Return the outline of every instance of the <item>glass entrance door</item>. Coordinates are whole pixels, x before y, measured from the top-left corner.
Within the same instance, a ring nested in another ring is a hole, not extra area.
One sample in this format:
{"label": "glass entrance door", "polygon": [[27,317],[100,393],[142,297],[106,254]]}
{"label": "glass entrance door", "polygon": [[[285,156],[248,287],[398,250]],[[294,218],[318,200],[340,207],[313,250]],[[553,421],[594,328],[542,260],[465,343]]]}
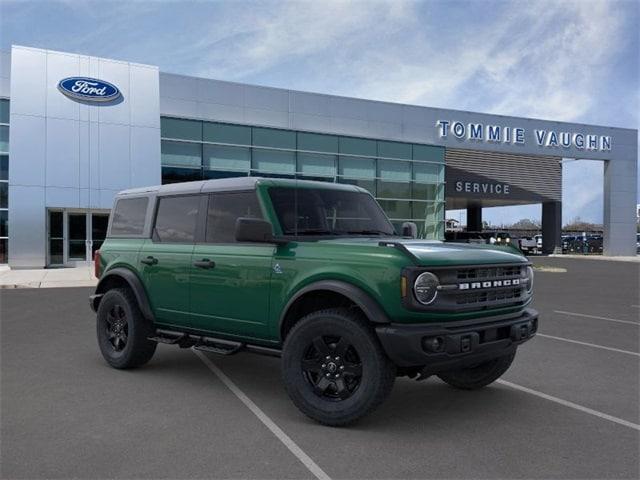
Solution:
{"label": "glass entrance door", "polygon": [[68,213],[68,259],[71,261],[87,261],[87,252],[87,217],[86,213]]}
{"label": "glass entrance door", "polygon": [[106,237],[109,215],[108,211],[85,211],[49,210],[47,215],[48,225],[47,246],[48,266],[78,266],[91,261],[96,250],[100,248]]}
{"label": "glass entrance door", "polygon": [[60,211],[48,211],[48,262],[50,266],[62,266],[64,263],[64,212]]}

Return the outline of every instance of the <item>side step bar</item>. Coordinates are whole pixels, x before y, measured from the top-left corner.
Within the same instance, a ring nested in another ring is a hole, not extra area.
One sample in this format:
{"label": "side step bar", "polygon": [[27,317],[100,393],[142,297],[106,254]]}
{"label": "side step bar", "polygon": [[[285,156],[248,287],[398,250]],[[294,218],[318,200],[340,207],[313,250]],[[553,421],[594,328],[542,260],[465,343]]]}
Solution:
{"label": "side step bar", "polygon": [[280,357],[281,351],[277,349],[256,345],[249,344],[225,339],[163,329],[156,329],[156,335],[147,338],[150,340],[161,343],[177,345],[181,348],[193,348],[199,350],[206,351],[222,355],[232,355],[243,350],[255,353],[272,356]]}

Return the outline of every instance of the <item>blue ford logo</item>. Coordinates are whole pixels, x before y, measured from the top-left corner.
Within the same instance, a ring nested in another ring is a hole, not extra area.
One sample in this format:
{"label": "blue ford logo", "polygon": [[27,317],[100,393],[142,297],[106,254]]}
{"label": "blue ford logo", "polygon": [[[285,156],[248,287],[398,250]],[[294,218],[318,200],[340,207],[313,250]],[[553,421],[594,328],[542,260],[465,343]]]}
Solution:
{"label": "blue ford logo", "polygon": [[82,77],[70,77],[61,80],[58,84],[58,89],[65,95],[71,98],[94,102],[106,102],[114,100],[120,97],[121,93],[119,89],[114,85],[108,82],[94,78]]}

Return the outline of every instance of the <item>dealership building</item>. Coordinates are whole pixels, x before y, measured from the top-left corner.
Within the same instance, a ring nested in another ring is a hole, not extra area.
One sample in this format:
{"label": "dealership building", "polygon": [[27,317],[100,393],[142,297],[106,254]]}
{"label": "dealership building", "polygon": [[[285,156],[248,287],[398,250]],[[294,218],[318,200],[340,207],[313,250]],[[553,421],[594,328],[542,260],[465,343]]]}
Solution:
{"label": "dealership building", "polygon": [[115,194],[122,189],[164,183],[241,176],[285,177],[355,184],[372,192],[396,226],[409,220],[417,223],[421,238],[444,239],[445,209],[466,209],[468,230],[481,230],[483,207],[542,204],[543,249],[549,254],[560,247],[562,208],[562,160],[568,158],[604,161],[604,253],[608,255],[636,255],[637,130],[531,119],[391,103],[265,87],[160,72],[158,67],[76,54],[15,46],[0,55],[0,261],[16,269],[84,265],[104,240],[109,213]]}

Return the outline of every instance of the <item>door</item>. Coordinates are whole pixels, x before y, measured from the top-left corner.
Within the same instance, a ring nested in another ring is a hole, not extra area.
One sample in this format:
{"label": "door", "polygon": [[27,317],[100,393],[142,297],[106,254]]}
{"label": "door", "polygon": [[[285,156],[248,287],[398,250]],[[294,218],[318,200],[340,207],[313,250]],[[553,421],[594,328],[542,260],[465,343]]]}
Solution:
{"label": "door", "polygon": [[48,266],[61,266],[65,263],[64,252],[64,212],[49,210],[48,213]]}
{"label": "door", "polygon": [[145,241],[139,256],[139,268],[142,273],[152,309],[158,323],[166,325],[187,326],[189,318],[189,277],[201,199],[206,200],[206,196],[194,195],[173,196],[159,197],[153,230],[151,239]]}
{"label": "door", "polygon": [[271,265],[275,248],[273,244],[251,243],[236,243],[235,238],[235,224],[238,217],[262,218],[262,214],[255,191],[214,193],[210,195],[207,211],[204,242],[196,245],[193,252],[190,281],[191,285],[191,324],[193,328],[232,335],[238,335],[259,338],[268,338],[267,325],[269,303],[269,292],[272,269]]}
{"label": "door", "polygon": [[84,213],[68,213],[68,229],[67,242],[68,260],[83,262],[87,260],[87,214],[83,212]]}

